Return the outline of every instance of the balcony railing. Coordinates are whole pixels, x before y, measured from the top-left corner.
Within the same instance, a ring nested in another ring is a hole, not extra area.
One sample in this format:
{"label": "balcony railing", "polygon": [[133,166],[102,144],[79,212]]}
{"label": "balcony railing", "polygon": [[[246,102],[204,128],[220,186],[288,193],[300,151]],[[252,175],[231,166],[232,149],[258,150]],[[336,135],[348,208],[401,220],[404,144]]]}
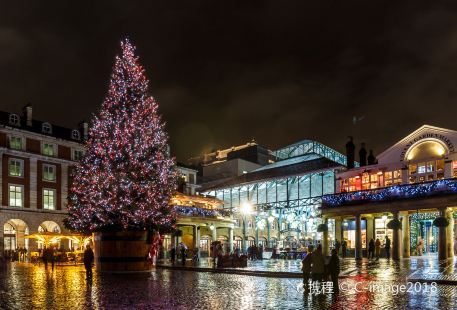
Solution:
{"label": "balcony railing", "polygon": [[176,206],[174,207],[178,215],[184,216],[203,217],[210,217],[214,218],[219,217],[228,217],[232,214],[230,210],[216,209],[210,209],[200,208],[192,206]]}
{"label": "balcony railing", "polygon": [[376,189],[325,195],[322,198],[323,207],[334,207],[346,205],[351,205],[375,202],[381,202],[406,199],[413,199],[430,197],[453,194],[457,194],[457,178],[452,178],[450,179],[446,179],[413,184],[400,185]]}

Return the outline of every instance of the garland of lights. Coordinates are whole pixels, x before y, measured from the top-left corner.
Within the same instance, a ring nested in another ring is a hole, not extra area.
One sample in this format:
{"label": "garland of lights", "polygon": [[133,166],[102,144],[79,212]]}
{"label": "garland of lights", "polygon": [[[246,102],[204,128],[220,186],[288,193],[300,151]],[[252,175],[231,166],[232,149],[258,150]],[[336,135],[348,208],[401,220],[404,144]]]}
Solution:
{"label": "garland of lights", "polygon": [[429,197],[442,195],[457,194],[457,179],[453,178],[452,179],[438,180],[425,183],[415,184],[399,185],[386,188],[353,192],[328,195],[322,196],[323,205],[328,206],[336,206],[374,202],[390,201],[394,200],[405,199]]}
{"label": "garland of lights", "polygon": [[86,152],[81,162],[76,166],[69,195],[69,216],[66,220],[66,226],[73,230],[85,232],[113,230],[138,230],[151,229],[167,230],[175,226],[176,216],[173,207],[168,204],[176,186],[176,173],[174,169],[174,160],[169,157],[167,135],[164,130],[164,123],[158,113],[158,104],[148,93],[148,82],[143,69],[134,53],[135,48],[127,39],[121,42],[122,54],[116,57],[108,92],[98,115],[94,117],[86,146]]}
{"label": "garland of lights", "polygon": [[218,216],[227,217],[229,216],[233,213],[229,210],[213,210],[195,207],[189,206],[174,206],[174,208],[177,214],[185,216],[207,217],[220,217]]}

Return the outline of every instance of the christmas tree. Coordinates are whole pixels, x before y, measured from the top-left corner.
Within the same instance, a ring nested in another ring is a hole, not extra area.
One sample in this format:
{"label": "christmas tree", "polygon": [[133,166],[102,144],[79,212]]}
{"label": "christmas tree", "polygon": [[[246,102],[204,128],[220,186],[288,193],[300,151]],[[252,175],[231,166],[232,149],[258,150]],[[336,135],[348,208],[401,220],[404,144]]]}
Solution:
{"label": "christmas tree", "polygon": [[174,161],[169,155],[167,142],[168,138],[164,130],[164,123],[158,113],[158,104],[148,93],[148,81],[135,53],[135,48],[127,39],[121,42],[122,54],[116,57],[108,93],[103,103],[98,116],[94,116],[86,145],[86,152],[81,162],[75,167],[69,195],[69,216],[66,220],[67,228],[83,232],[129,230],[168,230],[175,224],[175,214],[169,202],[176,186],[176,174],[174,170]]}

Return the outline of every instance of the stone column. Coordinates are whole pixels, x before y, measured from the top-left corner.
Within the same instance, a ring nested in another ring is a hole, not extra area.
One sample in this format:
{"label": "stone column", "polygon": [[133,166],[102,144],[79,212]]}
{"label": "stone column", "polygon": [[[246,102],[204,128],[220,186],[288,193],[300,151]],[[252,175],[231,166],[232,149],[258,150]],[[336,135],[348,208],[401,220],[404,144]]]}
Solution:
{"label": "stone column", "polygon": [[234,249],[233,248],[233,238],[234,240],[233,232],[233,228],[229,228],[229,247],[230,253],[232,253]]}
{"label": "stone column", "polygon": [[444,178],[452,178],[453,175],[452,160],[445,160],[444,171]]}
{"label": "stone column", "polygon": [[[400,229],[393,229],[392,251],[392,258],[395,260],[399,260],[401,256],[400,242]],[[393,213],[393,219],[395,220],[399,220],[399,213],[400,212],[396,211],[394,212]]]}
{"label": "stone column", "polygon": [[[447,259],[447,231],[446,233],[447,228],[445,227],[439,227],[439,231],[438,250],[438,256],[439,260]],[[439,216],[444,217],[446,216],[446,209],[443,209],[439,210]]]}
{"label": "stone column", "polygon": [[215,241],[217,241],[217,228],[214,224],[214,229],[212,231],[212,239],[213,243]]}
{"label": "stone column", "polygon": [[343,236],[342,231],[342,218],[338,217],[340,218],[335,218],[335,240],[337,239],[341,244]]}
{"label": "stone column", "polygon": [[366,222],[366,245],[368,251],[368,245],[370,241],[374,236],[374,217],[371,215],[367,215],[365,216]]}
{"label": "stone column", "polygon": [[362,244],[361,225],[361,215],[359,214],[357,214],[355,218],[356,231],[355,234],[355,259],[358,260],[362,259],[363,256],[362,251]]}
{"label": "stone column", "polygon": [[197,242],[198,236],[198,225],[194,225],[193,227],[192,225],[193,233],[193,245],[194,249],[198,247],[199,246],[199,242]]}
{"label": "stone column", "polygon": [[402,229],[403,249],[403,258],[410,258],[410,228],[409,217],[410,219],[409,213],[406,212],[403,216],[402,219]]}
{"label": "stone column", "polygon": [[407,168],[406,166],[402,168],[401,171],[402,184],[407,184],[409,183],[408,172],[408,166]]}
{"label": "stone column", "polygon": [[453,258],[454,256],[454,223],[453,212],[454,211],[450,210],[446,213],[447,220],[448,218],[449,224],[447,228],[446,227],[447,239],[447,257],[449,258]]}
{"label": "stone column", "polygon": [[[323,232],[323,241],[322,239],[323,252],[322,252],[324,256],[328,256],[329,254],[329,241],[328,243],[329,235],[328,230],[327,230]],[[328,225],[328,218],[324,218],[323,221],[324,224]]]}

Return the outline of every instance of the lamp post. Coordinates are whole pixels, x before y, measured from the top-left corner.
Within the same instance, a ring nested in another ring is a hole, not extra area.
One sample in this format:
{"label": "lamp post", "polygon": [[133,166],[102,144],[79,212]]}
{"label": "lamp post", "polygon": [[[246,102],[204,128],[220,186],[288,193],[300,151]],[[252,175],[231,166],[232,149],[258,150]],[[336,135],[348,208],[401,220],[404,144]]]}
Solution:
{"label": "lamp post", "polygon": [[246,201],[240,207],[240,213],[242,214],[243,218],[243,240],[242,244],[243,250],[243,254],[245,254],[247,250],[246,241],[246,216],[250,214],[252,210],[252,206],[250,202]]}

